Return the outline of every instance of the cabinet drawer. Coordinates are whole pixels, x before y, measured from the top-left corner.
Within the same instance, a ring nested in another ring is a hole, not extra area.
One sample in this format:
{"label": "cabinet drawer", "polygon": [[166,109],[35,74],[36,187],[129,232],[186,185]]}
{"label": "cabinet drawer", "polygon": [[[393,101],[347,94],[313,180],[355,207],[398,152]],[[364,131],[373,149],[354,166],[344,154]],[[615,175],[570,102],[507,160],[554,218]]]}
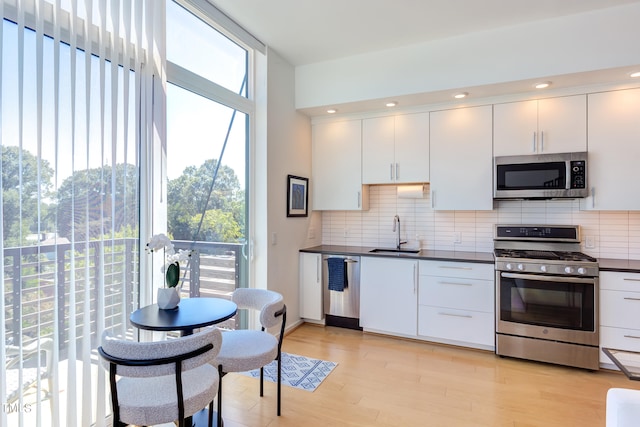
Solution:
{"label": "cabinet drawer", "polygon": [[495,339],[494,336],[494,317],[492,313],[484,313],[427,306],[419,306],[418,325],[418,335],[425,337],[430,337],[490,346],[494,346]]}
{"label": "cabinet drawer", "polygon": [[[611,348],[621,350],[626,350],[640,352],[640,330],[606,327],[600,327],[600,347]],[[600,362],[613,365],[613,361],[600,350]]]}
{"label": "cabinet drawer", "polygon": [[640,316],[637,314],[640,313],[640,292],[632,292],[605,290],[600,290],[600,325],[604,326],[625,328],[640,329]]}
{"label": "cabinet drawer", "polygon": [[600,289],[634,292],[640,292],[640,274],[617,272],[610,272],[606,271],[600,273],[599,279]]}
{"label": "cabinet drawer", "polygon": [[421,260],[419,263],[419,267],[420,275],[438,276],[462,278],[472,278],[484,280],[494,280],[494,264],[457,262],[437,261],[429,261]]}
{"label": "cabinet drawer", "polygon": [[494,311],[494,282],[492,281],[464,278],[458,278],[427,276],[421,275],[419,287],[419,304],[442,307],[491,313]]}

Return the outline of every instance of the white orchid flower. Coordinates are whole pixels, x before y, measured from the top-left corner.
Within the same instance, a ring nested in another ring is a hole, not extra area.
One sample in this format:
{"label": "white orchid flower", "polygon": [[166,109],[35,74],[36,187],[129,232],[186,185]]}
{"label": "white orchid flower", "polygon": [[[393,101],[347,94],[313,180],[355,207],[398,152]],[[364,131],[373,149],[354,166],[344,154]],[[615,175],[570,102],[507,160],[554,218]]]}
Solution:
{"label": "white orchid flower", "polygon": [[175,252],[172,254],[167,256],[167,262],[170,263],[178,262],[187,261],[191,255],[191,251],[189,250],[184,250],[180,249],[177,254]]}
{"label": "white orchid flower", "polygon": [[166,249],[166,253],[172,254],[176,252],[174,252],[174,246],[171,242],[171,240],[163,233],[152,236],[148,243],[146,245],[146,250],[150,252],[156,251],[160,249]]}
{"label": "white orchid flower", "polygon": [[151,237],[145,248],[146,253],[151,253],[163,249],[165,257],[165,263],[160,269],[164,276],[166,284],[170,287],[175,287],[179,284],[180,264],[181,261],[187,261],[192,254],[192,250],[183,250],[181,249],[176,253],[174,246],[170,239],[164,234],[158,234]]}

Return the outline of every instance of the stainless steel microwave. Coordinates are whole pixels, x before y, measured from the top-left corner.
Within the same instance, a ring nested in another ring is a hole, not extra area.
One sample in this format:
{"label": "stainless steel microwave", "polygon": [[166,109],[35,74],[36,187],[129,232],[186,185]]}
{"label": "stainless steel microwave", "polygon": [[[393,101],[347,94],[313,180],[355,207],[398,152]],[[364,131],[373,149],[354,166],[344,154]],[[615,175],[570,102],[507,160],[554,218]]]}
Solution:
{"label": "stainless steel microwave", "polygon": [[499,156],[494,158],[494,199],[540,199],[563,198],[580,198],[588,196],[587,177],[587,152],[574,152],[572,153],[563,153],[511,156]]}

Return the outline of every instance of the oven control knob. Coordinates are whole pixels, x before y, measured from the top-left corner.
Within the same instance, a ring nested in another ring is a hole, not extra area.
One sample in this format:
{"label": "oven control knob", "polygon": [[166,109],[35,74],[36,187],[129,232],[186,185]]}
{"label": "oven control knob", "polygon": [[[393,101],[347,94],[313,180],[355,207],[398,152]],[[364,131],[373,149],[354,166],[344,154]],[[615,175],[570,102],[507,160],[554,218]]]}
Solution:
{"label": "oven control knob", "polygon": [[540,269],[542,272],[547,272],[547,266],[543,265],[542,266],[541,264]]}
{"label": "oven control knob", "polygon": [[522,264],[518,264],[517,266],[518,270],[522,270],[520,271],[524,270],[524,265]]}
{"label": "oven control knob", "polygon": [[508,262],[505,266],[505,267],[507,270],[511,270],[512,269],[512,265],[509,263]]}
{"label": "oven control knob", "polygon": [[582,267],[581,267],[577,269],[578,273],[582,275],[586,273],[586,269]]}
{"label": "oven control knob", "polygon": [[564,271],[566,272],[564,273],[570,274],[574,272],[574,269],[571,267],[567,266],[568,267],[565,267]]}

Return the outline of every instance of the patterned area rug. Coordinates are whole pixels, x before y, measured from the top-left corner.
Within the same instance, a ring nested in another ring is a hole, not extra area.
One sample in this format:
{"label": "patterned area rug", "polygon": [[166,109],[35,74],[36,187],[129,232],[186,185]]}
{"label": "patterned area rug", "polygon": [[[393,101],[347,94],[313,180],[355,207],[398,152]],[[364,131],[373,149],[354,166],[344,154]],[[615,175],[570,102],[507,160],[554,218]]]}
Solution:
{"label": "patterned area rug", "polygon": [[[326,361],[317,359],[313,359],[303,356],[282,352],[282,384],[301,389],[313,392],[338,364],[334,362]],[[265,379],[275,383],[277,380],[277,361],[273,361],[264,368]],[[241,373],[255,378],[259,378],[259,369]]]}

